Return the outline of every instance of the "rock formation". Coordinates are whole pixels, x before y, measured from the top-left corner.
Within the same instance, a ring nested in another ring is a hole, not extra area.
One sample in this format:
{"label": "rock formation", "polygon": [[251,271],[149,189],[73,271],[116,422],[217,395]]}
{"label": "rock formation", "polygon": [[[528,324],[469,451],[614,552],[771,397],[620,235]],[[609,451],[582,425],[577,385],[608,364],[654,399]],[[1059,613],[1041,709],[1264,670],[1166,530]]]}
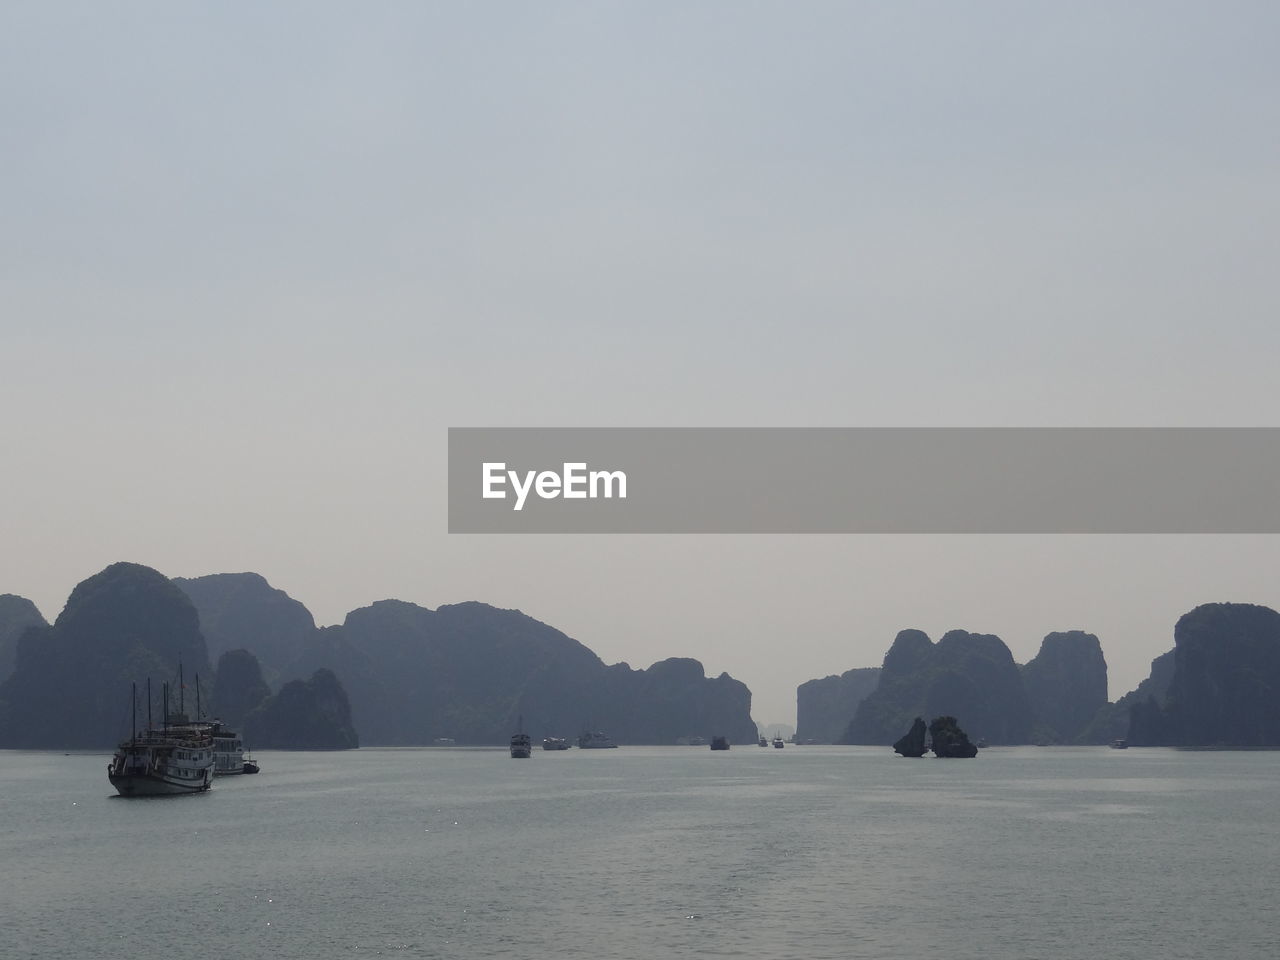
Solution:
{"label": "rock formation", "polygon": [[[574,736],[586,727],[604,731],[621,743],[672,743],[683,734],[722,735],[742,743],[755,740],[748,688],[725,673],[710,679],[696,660],[675,657],[638,671],[623,663],[607,666],[584,645],[521,613],[469,602],[431,610],[398,601],[384,601],[350,613],[342,626],[316,629],[309,611],[254,573],[171,580],[148,568],[122,562],[77,585],[55,625],[26,626],[16,652],[14,674],[0,686],[0,747],[101,748],[117,742],[130,728],[129,689],[132,680],[143,690],[150,676],[156,698],[162,682],[177,682],[179,662],[185,669],[188,714],[193,713],[196,676],[202,678],[204,716],[220,713],[229,726],[256,724],[266,738],[253,745],[298,748],[353,745],[357,737],[345,710],[352,711],[366,744],[428,744],[440,736],[475,744],[506,744],[518,716],[535,736]],[[267,702],[258,655],[264,650],[275,659],[280,678],[312,677]],[[222,656],[215,690],[202,624],[215,636]],[[329,719],[312,733],[297,718],[320,710]],[[26,602],[7,605],[30,618]]]}
{"label": "rock formation", "polygon": [[243,739],[255,747],[297,750],[334,750],[357,748],[359,743],[352,721],[350,706],[342,686],[331,670],[319,669],[306,681],[296,680],[286,683],[276,695],[269,698],[245,718]]}
{"label": "rock formation", "polygon": [[615,689],[621,703],[630,703],[629,714],[619,716],[615,710],[610,725],[619,731],[615,739],[636,743],[667,744],[690,732],[706,737],[718,734],[725,735],[730,742],[745,743],[754,741],[756,727],[750,716],[750,692],[745,685],[724,673],[714,678],[708,678],[701,663],[693,658],[668,658],[642,670],[615,670]]}
{"label": "rock formation", "polygon": [[534,737],[575,735],[587,726],[604,731],[619,743],[674,743],[678,736],[721,734],[738,743],[755,740],[748,688],[725,674],[711,680],[697,661],[681,658],[659,662],[647,670],[634,670],[624,663],[607,666],[581,643],[517,611],[470,603],[443,606],[433,611],[404,601],[386,600],[350,613],[342,626],[320,630],[292,671],[296,675],[321,666],[332,668],[346,686],[363,743],[386,745],[428,744],[440,736],[475,744],[506,743],[519,716]]}
{"label": "rock formation", "polygon": [[923,756],[926,751],[926,739],[927,727],[923,718],[916,717],[909,731],[893,744],[894,752],[905,757],[918,758]]}
{"label": "rock formation", "polygon": [[13,672],[16,662],[17,647],[21,637],[30,627],[48,627],[47,622],[33,603],[28,599],[11,594],[1,594],[0,599],[0,682],[6,680]]}
{"label": "rock formation", "polygon": [[877,688],[881,671],[878,667],[852,669],[840,675],[811,680],[799,686],[797,690],[797,740],[813,740],[819,743],[837,743],[855,714],[859,704]]}
{"label": "rock formation", "polygon": [[917,716],[964,716],[972,728],[993,743],[1015,744],[1028,742],[1032,721],[1031,707],[1017,666],[1007,646],[996,636],[952,630],[935,645],[918,629],[901,631],[885,656],[878,688],[861,702],[841,742],[864,744],[889,744]]}
{"label": "rock formation", "polygon": [[1162,707],[1154,698],[1131,710],[1134,743],[1162,742],[1187,746],[1280,746],[1280,613],[1264,606],[1236,603],[1214,603],[1200,606],[1181,617],[1175,627],[1174,671],[1166,702]]}
{"label": "rock formation", "polygon": [[115,563],[76,586],[53,626],[29,628],[22,637],[13,674],[0,687],[0,747],[97,749],[111,746],[130,730],[130,683],[137,682],[140,695],[150,676],[157,698],[161,682],[177,682],[181,663],[188,690],[174,692],[192,697],[186,708],[193,713],[196,677],[211,678],[206,646],[199,631],[196,610],[184,594],[158,571],[132,563]]}
{"label": "rock formation", "polygon": [[940,716],[931,721],[929,728],[933,752],[937,758],[972,758],[976,756],[978,748],[970,742],[964,731],[960,729],[954,717],[948,716]]}
{"label": "rock formation", "polygon": [[1035,716],[1033,735],[1036,742],[1065,744],[1079,741],[1101,707],[1107,703],[1107,666],[1097,636],[1080,631],[1050,633],[1044,639],[1036,657],[1021,667],[1022,679]]}
{"label": "rock formation", "polygon": [[281,590],[274,588],[258,573],[226,573],[190,578],[174,578],[173,582],[189,597],[198,611],[201,632],[205,637],[212,659],[232,649],[248,649],[256,657],[269,682],[277,684],[287,677],[289,668],[300,656],[305,645],[315,637],[316,627],[313,616],[305,606]]}
{"label": "rock formation", "polygon": [[222,654],[218,661],[210,704],[210,713],[221,720],[233,730],[240,731],[246,716],[265,701],[271,694],[270,688],[263,678],[258,661],[249,651],[241,649],[228,651]]}
{"label": "rock formation", "polygon": [[1138,728],[1145,728],[1147,722],[1145,716],[1151,704],[1161,709],[1167,698],[1174,671],[1174,649],[1152,660],[1149,676],[1142,681],[1136,689],[1124,695],[1114,702],[1101,706],[1078,742],[1092,744],[1105,744],[1124,737],[1135,745],[1165,745],[1155,743],[1150,737],[1163,737],[1163,720],[1155,717],[1162,717],[1162,709],[1156,714],[1150,714],[1154,726],[1151,733],[1140,733],[1136,739],[1133,733],[1132,714],[1135,708],[1144,716],[1139,717]]}

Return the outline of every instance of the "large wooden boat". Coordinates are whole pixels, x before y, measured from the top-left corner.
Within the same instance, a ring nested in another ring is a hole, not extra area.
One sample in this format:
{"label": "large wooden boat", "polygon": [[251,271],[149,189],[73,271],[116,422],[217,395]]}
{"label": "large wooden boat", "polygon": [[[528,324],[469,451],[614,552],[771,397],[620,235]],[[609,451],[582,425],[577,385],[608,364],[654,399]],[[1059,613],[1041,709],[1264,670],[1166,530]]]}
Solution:
{"label": "large wooden boat", "polygon": [[[134,718],[130,737],[119,745],[109,764],[108,779],[120,795],[127,797],[173,795],[204,792],[210,788],[214,771],[214,742],[207,725],[189,723],[184,714],[170,714],[168,708],[168,687],[166,683],[163,693],[165,720],[158,729],[149,720],[145,729],[138,732],[136,721],[136,687],[133,692]],[[148,694],[148,715],[150,711],[150,698]]]}

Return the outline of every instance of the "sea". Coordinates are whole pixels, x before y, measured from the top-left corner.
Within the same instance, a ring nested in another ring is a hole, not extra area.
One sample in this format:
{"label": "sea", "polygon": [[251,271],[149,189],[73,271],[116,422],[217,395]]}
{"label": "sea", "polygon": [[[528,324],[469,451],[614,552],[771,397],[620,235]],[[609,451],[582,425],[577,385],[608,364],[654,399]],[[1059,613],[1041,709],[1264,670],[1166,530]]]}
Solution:
{"label": "sea", "polygon": [[516,761],[504,750],[451,747],[318,753],[258,752],[260,775],[220,778],[206,795],[119,799],[107,782],[107,754],[0,751],[0,957],[5,958],[482,958],[868,958],[972,960],[1194,960],[1275,957],[1280,949],[1280,752],[1184,751],[1156,748],[987,748],[973,760],[902,759],[881,748],[789,745],[781,750],[748,744],[720,753],[697,747],[621,747],[615,750],[544,752]]}

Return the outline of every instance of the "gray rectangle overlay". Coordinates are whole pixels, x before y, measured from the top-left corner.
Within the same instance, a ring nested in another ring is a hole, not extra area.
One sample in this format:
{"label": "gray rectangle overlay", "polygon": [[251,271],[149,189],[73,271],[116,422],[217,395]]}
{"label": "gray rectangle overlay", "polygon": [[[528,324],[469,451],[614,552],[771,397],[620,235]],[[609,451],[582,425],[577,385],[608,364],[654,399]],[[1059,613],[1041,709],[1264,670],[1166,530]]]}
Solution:
{"label": "gray rectangle overlay", "polygon": [[[1280,533],[1280,428],[450,428],[449,433],[449,532],[465,533]],[[581,496],[566,500],[561,478],[570,463],[568,488]],[[506,465],[489,468],[489,498],[484,498],[485,463]],[[540,496],[529,472],[545,472]],[[517,511],[517,484],[526,487],[525,501]],[[625,498],[617,481],[616,470],[625,473]]]}

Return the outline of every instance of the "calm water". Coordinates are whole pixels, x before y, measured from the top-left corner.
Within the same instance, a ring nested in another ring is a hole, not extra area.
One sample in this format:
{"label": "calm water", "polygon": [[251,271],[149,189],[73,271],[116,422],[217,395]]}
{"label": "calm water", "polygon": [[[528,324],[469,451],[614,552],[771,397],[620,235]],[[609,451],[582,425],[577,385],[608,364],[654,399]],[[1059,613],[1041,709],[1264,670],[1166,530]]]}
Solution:
{"label": "calm water", "polygon": [[1276,955],[1280,926],[1275,901],[1280,889],[1280,752],[994,748],[972,761],[904,760],[871,748],[793,747],[780,751],[752,746],[715,754],[703,748],[623,748],[613,751],[543,753],[519,762],[491,749],[362,750],[338,754],[259,753],[262,775],[219,780],[206,796],[129,800],[114,798],[105,776],[106,755],[0,752],[0,957],[247,957],[634,958],[1076,958],[1258,958]]}

